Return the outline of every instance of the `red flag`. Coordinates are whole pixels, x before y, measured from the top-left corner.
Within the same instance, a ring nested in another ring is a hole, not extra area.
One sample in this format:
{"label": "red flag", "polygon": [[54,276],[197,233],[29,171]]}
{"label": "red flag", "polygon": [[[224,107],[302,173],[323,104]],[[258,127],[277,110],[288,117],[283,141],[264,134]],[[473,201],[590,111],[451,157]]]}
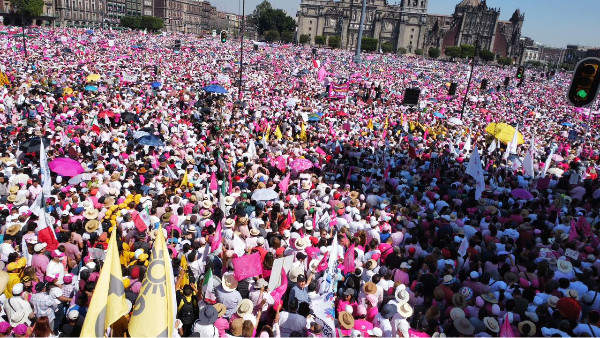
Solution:
{"label": "red flag", "polygon": [[46,226],[45,228],[41,229],[38,233],[38,241],[47,244],[46,250],[51,251],[52,251],[57,249],[59,244],[58,239],[57,241],[56,236],[53,232],[53,230],[51,226]]}
{"label": "red flag", "polygon": [[211,252],[213,252],[218,249],[219,245],[222,241],[222,226],[220,221],[215,231],[215,233],[213,237],[213,240],[211,244]]}
{"label": "red flag", "polygon": [[290,180],[290,173],[288,173],[283,180],[280,181],[279,186],[279,187],[284,194],[286,194],[289,186]]}
{"label": "red flag", "polygon": [[214,172],[211,173],[210,189],[211,191],[216,190],[218,190],[218,186],[216,176]]}
{"label": "red flag", "polygon": [[354,250],[355,246],[354,242],[348,249],[345,254],[344,259],[344,264],[343,271],[344,275],[354,272],[355,268],[355,257],[354,259],[355,254]]}
{"label": "red flag", "polygon": [[500,332],[499,337],[508,338],[510,338],[515,337],[508,317],[508,313],[506,313],[504,317],[504,322],[501,328]]}
{"label": "red flag", "polygon": [[132,219],[134,224],[138,231],[142,232],[146,231],[148,227],[144,221],[141,217],[139,213],[140,212],[136,212]]}
{"label": "red flag", "polygon": [[576,228],[582,232],[582,233],[585,237],[589,237],[593,236],[593,233],[592,233],[590,224],[587,221],[584,216],[580,216],[577,222]]}
{"label": "red flag", "polygon": [[383,176],[384,179],[387,179],[389,176],[389,172],[391,167],[392,166],[388,164],[388,165],[385,170]]}
{"label": "red flag", "polygon": [[282,301],[282,297],[285,292],[287,291],[287,287],[288,283],[287,276],[285,271],[282,267],[281,278],[281,285],[271,292],[271,296],[274,300],[274,304],[273,307],[277,310],[281,309],[282,305],[283,305]]}

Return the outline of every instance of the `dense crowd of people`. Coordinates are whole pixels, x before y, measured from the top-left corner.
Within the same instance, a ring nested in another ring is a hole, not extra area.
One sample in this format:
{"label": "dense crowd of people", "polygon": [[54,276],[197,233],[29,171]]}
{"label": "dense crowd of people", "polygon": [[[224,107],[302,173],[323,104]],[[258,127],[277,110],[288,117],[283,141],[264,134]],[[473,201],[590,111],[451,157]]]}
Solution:
{"label": "dense crowd of people", "polygon": [[[364,54],[360,66],[351,62],[351,52],[289,45],[244,46],[242,93],[238,92],[239,44],[183,34],[29,28],[26,46],[8,26],[0,37],[0,70],[6,77],[0,92],[0,146],[1,304],[0,335],[22,337],[79,336],[112,233],[116,233],[127,303],[133,307],[145,279],[159,225],[167,239],[176,284],[177,334],[183,337],[310,337],[575,336],[600,336],[598,209],[600,186],[597,176],[599,131],[595,110],[574,108],[564,98],[571,73],[527,69],[525,81],[517,87],[516,68],[476,63],[471,87],[466,91],[470,64],[390,54]],[[238,281],[235,261],[258,252],[261,271]],[[515,150],[512,136],[503,140],[485,128],[491,123],[506,123],[522,135]],[[108,328],[107,336],[126,337],[129,313]],[[59,160],[78,165],[51,166],[51,183],[43,177],[41,150],[50,163]],[[474,154],[481,159],[482,181],[465,172]],[[419,104],[403,105],[404,89],[421,88]],[[349,85],[342,98],[329,98],[329,87]],[[447,95],[450,82],[458,83],[457,95]],[[68,174],[80,164],[80,173]],[[172,48],[181,39],[181,49]]]}

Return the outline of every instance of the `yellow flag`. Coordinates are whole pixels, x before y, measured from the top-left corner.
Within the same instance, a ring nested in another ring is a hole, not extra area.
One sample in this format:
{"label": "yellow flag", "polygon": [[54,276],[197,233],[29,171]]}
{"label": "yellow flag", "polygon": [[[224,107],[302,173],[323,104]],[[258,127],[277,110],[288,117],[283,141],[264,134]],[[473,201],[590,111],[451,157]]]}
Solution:
{"label": "yellow flag", "polygon": [[389,125],[389,115],[388,115],[385,120],[384,125],[384,129],[388,129]]}
{"label": "yellow flag", "polygon": [[175,292],[175,285],[171,263],[164,236],[162,226],[157,231],[157,237],[154,243],[150,263],[147,269],[141,289],[133,309],[133,313],[128,326],[130,336],[135,337],[172,337],[176,315]]}
{"label": "yellow flag", "polygon": [[367,127],[369,130],[373,130],[373,123],[372,119],[369,119]]}
{"label": "yellow flag", "polygon": [[306,130],[304,122],[303,124],[302,122],[300,136],[300,140],[305,141],[307,140]]}
{"label": "yellow flag", "polygon": [[277,138],[277,140],[281,140],[282,138],[282,134],[279,128],[279,126],[277,126],[274,133]]}
{"label": "yellow flag", "polygon": [[188,184],[188,173],[186,168],[184,176],[181,182],[180,187],[185,186],[189,185]]}
{"label": "yellow flag", "polygon": [[183,276],[181,280],[181,286],[185,286],[185,285],[189,284],[189,280],[188,267],[187,259],[185,255],[183,255],[181,256],[180,267],[181,271],[179,272],[183,274]]}
{"label": "yellow flag", "polygon": [[128,308],[126,302],[120,260],[117,245],[116,231],[112,231],[111,238],[108,246],[107,255],[89,306],[81,332],[81,337],[104,337],[106,328],[118,320],[128,312]]}
{"label": "yellow flag", "polygon": [[270,132],[270,128],[267,128],[267,130],[264,136],[265,143],[266,142],[268,143],[269,142]]}

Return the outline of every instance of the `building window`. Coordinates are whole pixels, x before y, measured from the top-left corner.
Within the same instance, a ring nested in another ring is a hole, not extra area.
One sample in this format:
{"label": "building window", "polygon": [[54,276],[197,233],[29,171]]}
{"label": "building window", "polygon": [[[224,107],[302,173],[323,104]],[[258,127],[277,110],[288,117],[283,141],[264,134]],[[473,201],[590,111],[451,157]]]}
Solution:
{"label": "building window", "polygon": [[413,28],[411,30],[413,33],[415,29]]}
{"label": "building window", "polygon": [[312,20],[309,20],[309,24],[313,25],[312,24]]}
{"label": "building window", "polygon": [[312,28],[310,27],[307,29],[310,31],[312,31]]}

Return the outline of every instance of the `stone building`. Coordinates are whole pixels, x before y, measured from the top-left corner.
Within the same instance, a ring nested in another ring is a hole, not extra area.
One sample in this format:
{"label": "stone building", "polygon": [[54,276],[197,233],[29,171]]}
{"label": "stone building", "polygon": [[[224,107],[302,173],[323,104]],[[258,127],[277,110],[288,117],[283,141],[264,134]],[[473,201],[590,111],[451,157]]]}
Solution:
{"label": "stone building", "polygon": [[520,13],[519,9],[515,10],[509,21],[499,20],[500,10],[488,7],[485,0],[462,0],[455,8],[455,12],[451,15],[428,15],[428,29],[426,40],[427,46],[439,48],[443,51],[447,46],[459,46],[463,44],[475,45],[475,41],[479,40],[481,50],[489,50],[498,55],[511,57],[514,61],[518,61],[523,51],[523,46],[520,42],[521,30],[524,20],[524,15]]}
{"label": "stone building", "polygon": [[[369,37],[378,39],[380,45],[387,42],[391,44],[396,51],[402,46],[410,52],[425,47],[425,41],[428,0],[402,0],[392,6],[385,0],[367,0],[364,24],[363,37]],[[362,0],[301,0],[300,8],[297,14],[298,35],[306,34],[310,36],[310,42],[314,43],[315,36],[339,36],[341,40],[341,48],[355,48],[357,43],[362,4]]]}

